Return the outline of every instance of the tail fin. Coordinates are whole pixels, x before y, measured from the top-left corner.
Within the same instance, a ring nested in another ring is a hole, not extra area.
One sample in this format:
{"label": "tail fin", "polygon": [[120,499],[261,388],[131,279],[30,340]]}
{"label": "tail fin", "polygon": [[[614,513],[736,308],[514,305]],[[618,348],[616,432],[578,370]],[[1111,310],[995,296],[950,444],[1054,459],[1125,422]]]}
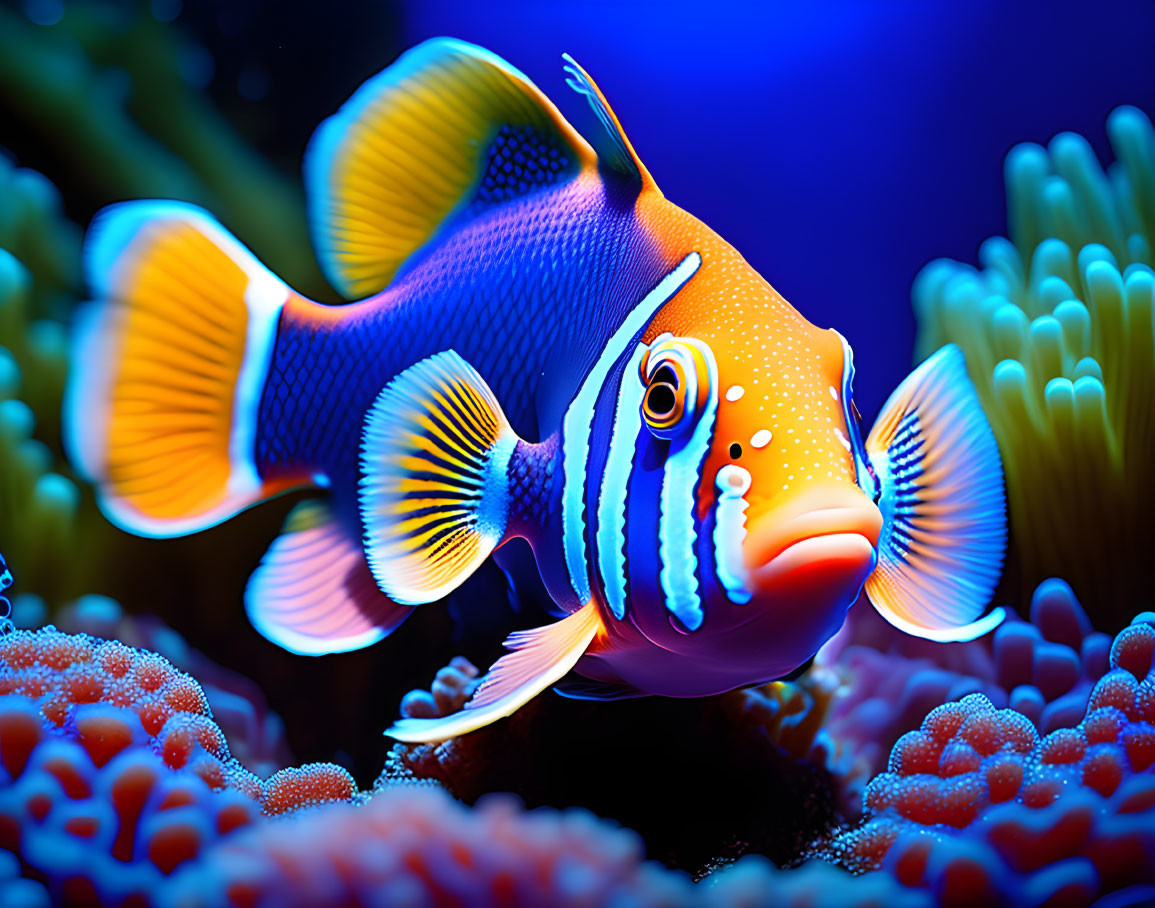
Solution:
{"label": "tail fin", "polygon": [[102,508],[122,528],[143,535],[161,537],[181,535],[207,528],[291,485],[261,481],[254,458],[257,407],[267,374],[279,313],[292,292],[204,210],[178,202],[146,201],[114,205],[99,214],[88,234],[85,251],[88,280],[97,300],[80,313],[74,336],[74,364],[65,401],[66,436],[72,463],[99,485]]}

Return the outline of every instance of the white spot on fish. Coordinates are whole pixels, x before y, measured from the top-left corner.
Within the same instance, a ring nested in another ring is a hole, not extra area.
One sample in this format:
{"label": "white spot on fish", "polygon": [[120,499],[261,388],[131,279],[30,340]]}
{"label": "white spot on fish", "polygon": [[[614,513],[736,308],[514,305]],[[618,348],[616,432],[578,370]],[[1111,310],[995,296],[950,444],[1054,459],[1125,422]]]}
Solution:
{"label": "white spot on fish", "polygon": [[750,440],[751,446],[756,449],[760,449],[769,444],[772,438],[771,432],[766,429],[761,429],[754,433]]}
{"label": "white spot on fish", "polygon": [[833,431],[839,441],[845,449],[849,452],[851,451],[851,445],[848,439],[840,429],[836,427]]}
{"label": "white spot on fish", "polygon": [[731,402],[739,400],[744,394],[744,388],[739,385],[733,385],[726,391],[726,399]]}
{"label": "white spot on fish", "polygon": [[837,389],[831,384],[828,388],[830,395],[835,402],[839,402],[839,394]]}

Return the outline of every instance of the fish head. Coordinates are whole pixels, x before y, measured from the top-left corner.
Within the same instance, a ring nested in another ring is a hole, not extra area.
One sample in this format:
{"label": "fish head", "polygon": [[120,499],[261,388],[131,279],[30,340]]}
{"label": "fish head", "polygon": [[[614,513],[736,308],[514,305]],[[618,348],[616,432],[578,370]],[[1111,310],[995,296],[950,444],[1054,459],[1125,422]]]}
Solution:
{"label": "fish head", "polygon": [[877,487],[863,444],[852,396],[852,353],[838,331],[817,328],[792,307],[728,245],[704,228],[680,248],[699,251],[702,266],[656,316],[642,340],[647,344],[634,380],[641,385],[641,417],[632,480],[626,497],[628,604],[623,619],[606,623],[630,654],[615,662],[629,663],[629,683],[653,693],[695,696],[780,677],[808,660],[840,626],[878,560],[877,545],[882,524]]}

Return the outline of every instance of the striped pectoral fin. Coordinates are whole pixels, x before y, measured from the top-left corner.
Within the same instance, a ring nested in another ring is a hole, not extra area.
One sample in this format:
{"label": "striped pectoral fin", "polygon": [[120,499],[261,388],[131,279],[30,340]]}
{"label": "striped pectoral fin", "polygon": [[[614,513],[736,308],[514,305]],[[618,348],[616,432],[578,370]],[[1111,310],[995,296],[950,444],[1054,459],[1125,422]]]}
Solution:
{"label": "striped pectoral fin", "polygon": [[270,482],[259,476],[253,455],[257,410],[281,309],[293,293],[202,209],[176,202],[130,202],[106,208],[92,224],[85,246],[86,267],[95,298],[76,321],[72,370],[65,402],[66,439],[74,465],[98,484],[102,508],[122,528],[148,536],[175,536],[203,529],[293,484],[287,481]]}
{"label": "striped pectoral fin", "polygon": [[466,580],[504,539],[509,513],[508,465],[518,440],[491,390],[479,374],[454,351],[447,351],[428,358],[399,374],[383,389],[365,419],[361,460],[360,504],[368,562],[381,589],[395,601],[413,605],[440,600]]}
{"label": "striped pectoral fin", "polygon": [[602,625],[596,604],[592,602],[552,625],[512,634],[505,643],[512,651],[499,659],[488,671],[474,695],[460,712],[434,719],[404,718],[386,730],[385,734],[402,742],[423,743],[440,741],[476,730],[511,714],[566,675],[571,670],[595,639]]}
{"label": "striped pectoral fin", "polygon": [[966,370],[962,350],[951,344],[932,355],[905,380],[887,402],[867,440],[866,449],[880,481],[883,525],[879,540],[879,564],[864,585],[870,601],[887,621],[909,634],[938,641],[966,641],[995,629],[1005,616],[1001,607],[983,616],[1000,576],[1006,545],[1006,525],[1004,479],[997,445]]}
{"label": "striped pectoral fin", "polygon": [[372,644],[391,633],[414,609],[394,602],[380,591],[366,563],[360,543],[340,526],[327,506],[320,502],[301,503],[290,513],[281,536],[276,539],[250,579],[245,595],[246,610],[255,628],[269,640],[292,652],[309,655],[352,651]]}

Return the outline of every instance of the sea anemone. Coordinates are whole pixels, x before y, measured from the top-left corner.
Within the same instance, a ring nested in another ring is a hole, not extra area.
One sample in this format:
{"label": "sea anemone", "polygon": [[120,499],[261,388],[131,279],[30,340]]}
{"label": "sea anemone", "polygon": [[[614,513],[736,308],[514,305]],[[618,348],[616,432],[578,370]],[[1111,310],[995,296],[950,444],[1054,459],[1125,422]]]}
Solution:
{"label": "sea anemone", "polygon": [[39,137],[79,177],[84,188],[99,187],[98,205],[125,198],[153,197],[181,199],[210,207],[251,243],[264,261],[304,291],[323,287],[307,238],[303,199],[296,181],[284,176],[245,143],[215,108],[205,103],[195,83],[197,71],[211,71],[211,56],[150,14],[146,4],[64,4],[60,21],[51,29],[39,28],[15,11],[0,8],[0,92],[8,102],[12,128]]}
{"label": "sea anemone", "polygon": [[[82,591],[88,571],[99,558],[103,535],[81,533],[80,519],[96,517],[95,507],[85,503],[64,462],[61,448],[60,403],[68,368],[68,343],[62,318],[78,285],[79,230],[62,216],[59,194],[50,182],[35,171],[14,167],[0,156],[0,513],[5,521],[0,543],[21,577],[21,590],[36,592],[55,603]],[[71,552],[73,571],[61,572],[52,555],[61,551]]]}
{"label": "sea anemone", "polygon": [[[1118,161],[1104,172],[1084,138],[1067,132],[1056,136],[1046,148],[1026,143],[1011,151],[1006,162],[1009,238],[992,237],[979,248],[980,268],[945,260],[932,262],[920,273],[913,291],[919,327],[917,354],[920,358],[948,341],[959,344],[999,444],[1005,467],[1012,538],[1011,565],[1025,591],[1050,574],[1064,575],[1096,615],[1133,598],[1148,586],[1145,535],[1155,493],[1148,462],[1155,442],[1155,412],[1149,403],[1155,384],[1152,308],[1155,278],[1151,268],[1155,223],[1155,133],[1143,112],[1123,106],[1112,113],[1106,126]],[[1117,612],[1103,617],[1118,627],[1127,617]]]}

